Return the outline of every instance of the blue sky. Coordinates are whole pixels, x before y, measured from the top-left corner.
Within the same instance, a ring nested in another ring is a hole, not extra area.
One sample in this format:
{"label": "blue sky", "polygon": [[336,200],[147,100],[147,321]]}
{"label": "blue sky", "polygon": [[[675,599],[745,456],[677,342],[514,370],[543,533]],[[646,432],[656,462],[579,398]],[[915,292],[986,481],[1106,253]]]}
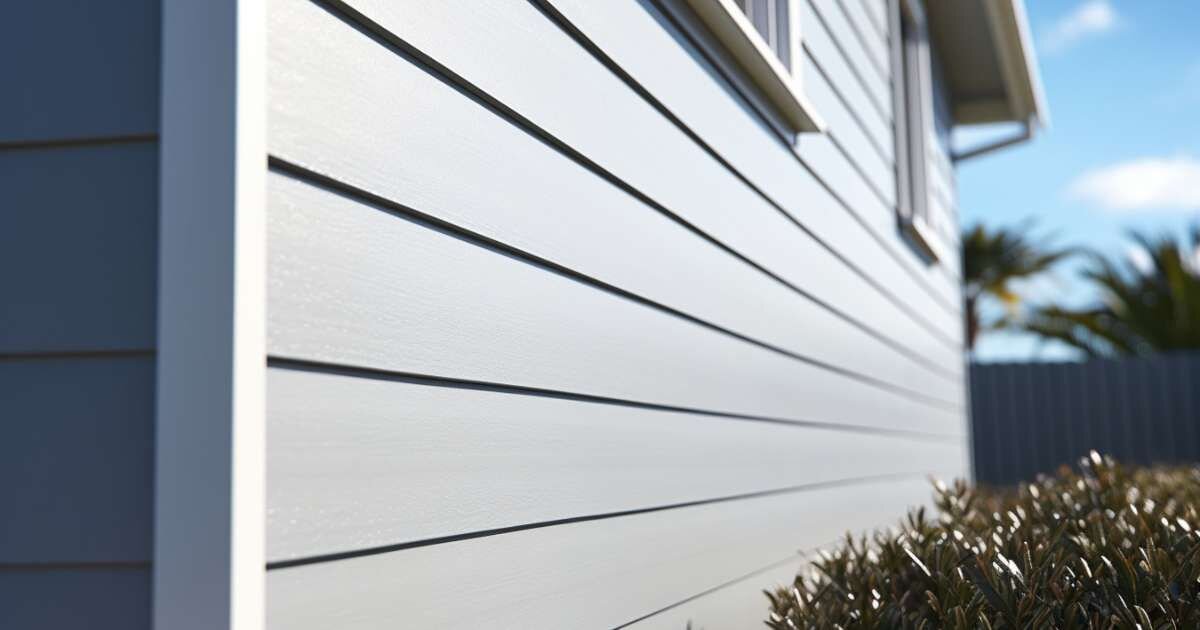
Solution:
{"label": "blue sky", "polygon": [[[1185,226],[1200,222],[1200,0],[1026,0],[1050,113],[1050,126],[1031,143],[963,163],[958,171],[962,224],[1015,225],[1032,218],[1036,221],[1035,234],[1053,235],[1055,244],[1086,245],[1115,255],[1128,256],[1129,242],[1124,235],[1131,228],[1182,235]],[[976,353],[980,360],[1058,359],[1072,356],[1068,350],[1024,335],[1000,334],[981,340]],[[1076,280],[1069,265],[1053,276],[1024,288],[1037,300],[1079,304],[1096,298],[1086,285]],[[968,132],[955,139],[969,142],[980,134]]]}

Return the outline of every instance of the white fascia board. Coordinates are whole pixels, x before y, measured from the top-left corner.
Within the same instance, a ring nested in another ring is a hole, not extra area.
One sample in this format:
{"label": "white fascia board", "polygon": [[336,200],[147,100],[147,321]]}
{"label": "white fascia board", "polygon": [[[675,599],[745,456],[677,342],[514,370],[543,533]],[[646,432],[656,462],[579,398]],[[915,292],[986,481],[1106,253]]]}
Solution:
{"label": "white fascia board", "polygon": [[985,5],[1001,65],[1007,94],[1015,116],[1039,127],[1048,127],[1049,115],[1025,8],[1023,0],[986,0]]}

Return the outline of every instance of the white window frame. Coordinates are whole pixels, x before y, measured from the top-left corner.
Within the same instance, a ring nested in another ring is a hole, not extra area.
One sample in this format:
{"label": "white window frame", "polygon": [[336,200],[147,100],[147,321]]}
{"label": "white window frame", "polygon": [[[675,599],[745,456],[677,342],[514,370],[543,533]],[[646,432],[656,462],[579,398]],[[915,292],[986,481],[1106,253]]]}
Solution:
{"label": "white window frame", "polygon": [[902,231],[932,262],[945,258],[940,240],[929,220],[928,146],[930,130],[934,129],[933,80],[928,27],[921,0],[889,0],[889,17],[891,24],[891,53],[894,79],[893,90],[897,184],[897,218]]}
{"label": "white window frame", "polygon": [[[776,9],[770,19],[777,20],[780,12],[784,13],[784,20],[775,24],[774,32],[783,34],[770,38],[785,37],[785,42],[774,42],[775,46],[757,30],[744,10],[733,0],[685,0],[689,6],[775,108],[779,111],[790,128],[796,132],[823,132],[826,125],[803,93],[800,73],[801,63],[800,28],[796,3],[803,0],[757,0]],[[781,59],[777,51],[782,50],[787,58]],[[750,5],[756,0],[740,0]]]}

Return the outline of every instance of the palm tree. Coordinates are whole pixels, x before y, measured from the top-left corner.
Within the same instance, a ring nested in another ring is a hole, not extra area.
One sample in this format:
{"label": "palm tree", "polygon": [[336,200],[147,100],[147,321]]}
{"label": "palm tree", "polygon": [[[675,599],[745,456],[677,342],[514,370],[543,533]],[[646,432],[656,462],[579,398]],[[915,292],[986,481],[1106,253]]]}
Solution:
{"label": "palm tree", "polygon": [[1044,243],[1034,243],[1027,235],[1029,223],[1015,228],[986,228],[979,224],[964,233],[962,240],[962,254],[966,343],[968,351],[972,351],[981,332],[1010,326],[1011,317],[1003,317],[984,323],[981,310],[986,299],[994,299],[1004,304],[1012,313],[1020,303],[1020,297],[1010,286],[1011,281],[1032,277],[1046,272],[1056,263],[1073,252],[1068,249],[1052,249]]}
{"label": "palm tree", "polygon": [[1054,306],[1037,309],[1021,327],[1042,336],[1061,341],[1092,356],[1136,355],[1172,350],[1200,348],[1200,225],[1192,229],[1182,245],[1170,236],[1154,238],[1135,233],[1130,236],[1147,256],[1148,263],[1140,265],[1131,259],[1118,264],[1093,253],[1094,266],[1083,274],[1103,290],[1105,298],[1100,305],[1082,310],[1071,310]]}

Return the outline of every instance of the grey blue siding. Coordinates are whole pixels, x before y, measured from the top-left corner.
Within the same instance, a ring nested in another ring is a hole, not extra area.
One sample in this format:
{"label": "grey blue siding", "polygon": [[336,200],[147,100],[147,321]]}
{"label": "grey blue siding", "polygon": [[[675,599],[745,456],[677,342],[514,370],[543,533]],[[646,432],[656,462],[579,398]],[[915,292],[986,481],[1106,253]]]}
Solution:
{"label": "grey blue siding", "polygon": [[109,351],[152,348],[154,343],[157,222],[157,146],[152,140],[126,143],[103,143],[0,150],[0,189],[6,207],[6,228],[0,236],[0,279],[7,298],[0,314],[0,353]]}
{"label": "grey blue siding", "polygon": [[787,578],[802,562],[796,552],[827,545],[843,531],[884,525],[929,495],[925,475],[950,477],[968,474],[957,274],[924,264],[897,231],[888,47],[876,8],[861,0],[802,0],[805,90],[832,129],[794,142],[681,2],[589,2],[578,0],[478,3],[275,0],[269,6],[267,623],[270,628],[492,625],[534,627],[756,627],[764,611],[760,589]]}
{"label": "grey blue siding", "polygon": [[0,244],[0,491],[0,626],[8,628],[140,628],[149,626],[157,237],[157,156],[159,13],[157,1],[101,3],[55,1],[24,4],[16,18],[0,21],[0,54],[6,59],[5,96],[0,102],[0,207],[4,208]]}
{"label": "grey blue siding", "polygon": [[9,15],[0,27],[0,55],[5,61],[5,97],[0,103],[0,145],[124,137],[145,137],[158,131],[159,42],[160,10],[158,0],[132,0],[116,5],[78,0],[50,0],[23,5],[19,14]]}
{"label": "grey blue siding", "polygon": [[150,574],[144,567],[135,565],[117,566],[30,566],[19,571],[0,567],[0,628],[108,630],[149,627],[150,591]]}

